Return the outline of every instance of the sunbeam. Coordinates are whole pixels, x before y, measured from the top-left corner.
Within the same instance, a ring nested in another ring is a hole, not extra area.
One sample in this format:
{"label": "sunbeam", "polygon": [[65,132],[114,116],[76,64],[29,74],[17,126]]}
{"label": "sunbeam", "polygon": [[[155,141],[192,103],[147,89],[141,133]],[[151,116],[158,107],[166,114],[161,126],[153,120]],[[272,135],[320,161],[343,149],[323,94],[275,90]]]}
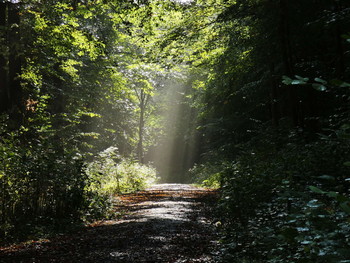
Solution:
{"label": "sunbeam", "polygon": [[194,160],[195,146],[196,142],[195,129],[196,120],[188,101],[188,95],[191,88],[188,82],[188,76],[185,74],[166,80],[164,83],[162,92],[159,99],[162,105],[161,113],[162,133],[157,138],[156,146],[152,150],[149,159],[153,161],[160,175],[162,182],[187,182],[186,174],[187,170],[192,167]]}

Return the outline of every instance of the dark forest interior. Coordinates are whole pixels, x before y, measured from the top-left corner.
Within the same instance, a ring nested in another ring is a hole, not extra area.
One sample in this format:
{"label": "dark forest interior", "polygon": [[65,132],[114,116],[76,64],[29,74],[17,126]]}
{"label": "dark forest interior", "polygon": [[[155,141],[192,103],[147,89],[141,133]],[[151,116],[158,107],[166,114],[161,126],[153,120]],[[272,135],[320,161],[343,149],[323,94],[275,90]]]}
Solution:
{"label": "dark forest interior", "polygon": [[157,183],[181,183],[216,189],[221,197],[210,203],[215,214],[214,224],[220,239],[220,249],[215,262],[295,262],[299,263],[350,262],[350,1],[343,0],[97,0],[53,1],[49,0],[0,0],[0,246],[51,237],[97,221],[115,218],[115,200],[120,196],[137,192]]}

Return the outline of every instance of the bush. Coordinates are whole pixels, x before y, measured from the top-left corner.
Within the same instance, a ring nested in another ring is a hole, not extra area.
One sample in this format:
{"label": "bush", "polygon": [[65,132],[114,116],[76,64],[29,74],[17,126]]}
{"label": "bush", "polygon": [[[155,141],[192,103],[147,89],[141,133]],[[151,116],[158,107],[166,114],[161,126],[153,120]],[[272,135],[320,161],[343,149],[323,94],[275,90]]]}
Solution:
{"label": "bush", "polygon": [[189,171],[189,175],[191,178],[193,183],[198,184],[204,187],[215,188],[220,188],[221,184],[221,176],[222,164],[212,163],[205,163],[207,164],[202,164],[196,165],[191,169]]}
{"label": "bush", "polygon": [[112,195],[116,193],[123,193],[142,189],[156,180],[156,174],[154,168],[137,163],[119,156],[115,148],[111,147],[97,156],[94,161],[87,164],[83,162],[83,158],[73,144],[70,148],[68,144],[63,146],[60,140],[49,134],[45,136],[35,136],[35,139],[30,139],[29,132],[19,130],[14,132],[3,133],[0,142],[0,237],[2,241],[8,242],[46,235],[53,232],[61,231],[79,222],[83,219],[89,221],[94,219],[108,217],[111,211],[113,200]]}
{"label": "bush", "polygon": [[277,147],[271,138],[264,140],[260,138],[259,143],[246,145],[245,149],[250,149],[239,155],[230,165],[222,164],[223,185],[222,189],[223,195],[219,206],[226,231],[224,261],[229,262],[291,262],[347,262],[350,252],[348,245],[350,239],[349,212],[349,173],[347,165],[347,158],[350,154],[349,142],[338,138],[318,140],[304,145],[302,139],[288,142],[281,147]]}
{"label": "bush", "polygon": [[112,195],[114,194],[131,192],[143,189],[156,181],[156,169],[148,165],[144,165],[129,159],[126,159],[120,156],[116,147],[111,147],[100,153],[92,162],[90,162],[87,166],[86,172],[91,181],[88,189],[92,191],[96,191],[102,194]]}
{"label": "bush", "polygon": [[[68,222],[72,223],[79,219],[81,215],[84,202],[84,190],[87,177],[83,170],[83,163],[80,157],[74,149],[62,149],[56,141],[45,138],[40,138],[32,141],[28,139],[25,143],[21,139],[21,132],[15,132],[7,133],[0,142],[0,185],[1,189],[0,202],[0,233],[3,240],[10,240],[14,238],[20,239],[25,238],[29,235],[34,235],[37,229],[45,229],[49,232],[54,229],[60,229]],[[65,224],[61,224],[64,220]]]}
{"label": "bush", "polygon": [[125,193],[137,191],[143,189],[149,185],[155,183],[157,179],[155,168],[149,165],[144,165],[122,157],[118,153],[118,149],[115,147],[109,147],[109,148],[98,154],[94,160],[86,165],[86,172],[90,181],[85,190],[92,196],[90,205],[89,206],[89,210],[95,210],[91,208],[94,207],[99,210],[100,205],[96,206],[95,202],[99,203],[103,200],[109,200],[115,194]]}

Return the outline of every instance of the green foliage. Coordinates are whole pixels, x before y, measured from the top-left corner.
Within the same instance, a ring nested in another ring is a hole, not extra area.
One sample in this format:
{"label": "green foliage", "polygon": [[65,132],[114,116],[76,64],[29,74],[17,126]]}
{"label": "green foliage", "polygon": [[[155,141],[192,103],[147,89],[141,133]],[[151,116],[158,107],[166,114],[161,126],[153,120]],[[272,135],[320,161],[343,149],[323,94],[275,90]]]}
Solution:
{"label": "green foliage", "polygon": [[300,76],[296,75],[295,76],[296,79],[292,79],[286,76],[281,77],[283,78],[282,84],[283,83],[287,85],[306,85],[308,84],[312,86],[315,90],[320,91],[325,91],[327,90],[327,86],[330,86],[330,88],[346,88],[350,87],[350,84],[346,82],[335,79],[331,80],[329,83],[325,80],[318,78],[319,77],[314,78],[314,82],[309,82],[309,78],[304,78]]}
{"label": "green foliage", "polygon": [[205,164],[196,165],[192,168],[189,171],[189,176],[191,176],[192,180],[193,183],[198,184],[204,187],[208,187],[217,189],[221,187],[222,169],[222,165],[220,164],[211,164],[207,163],[204,165]]}
{"label": "green foliage", "polygon": [[[349,2],[341,0],[336,2],[320,2],[316,5],[306,1],[249,1],[196,1],[182,9],[183,15],[178,17],[160,44],[166,55],[178,52],[175,58],[201,70],[203,78],[193,84],[195,90],[193,106],[198,110],[198,131],[201,135],[201,163],[193,171],[199,182],[220,175],[222,186],[222,200],[219,206],[226,233],[224,259],[228,262],[348,262],[349,223],[348,219],[349,195],[349,172],[348,168],[349,144],[348,138],[349,108],[349,79],[348,34],[344,35],[349,25]],[[213,160],[222,160],[217,164],[213,165]]]}
{"label": "green foliage", "polygon": [[93,160],[86,164],[86,168],[85,171],[88,177],[87,183],[85,189],[85,207],[86,211],[83,217],[85,221],[90,221],[97,218],[106,218],[113,216],[111,208],[113,204],[115,195],[120,194],[133,192],[141,190],[154,183],[157,181],[156,172],[152,166],[139,163],[122,157],[116,147],[110,147],[99,153]]}
{"label": "green foliage", "polygon": [[29,236],[43,235],[53,231],[60,231],[81,219],[88,221],[98,218],[110,217],[113,198],[113,194],[140,190],[157,180],[155,171],[151,166],[142,165],[124,158],[116,154],[116,148],[111,147],[98,155],[95,160],[84,165],[81,154],[75,149],[65,145],[64,149],[51,137],[37,139],[32,142],[27,142],[27,147],[23,149],[20,139],[21,134],[12,133],[2,137],[0,145],[0,185],[1,189],[0,204],[0,230],[2,241],[27,238]]}
{"label": "green foliage", "polygon": [[[2,240],[21,239],[36,233],[46,234],[52,230],[61,230],[72,223],[106,216],[111,208],[113,193],[133,191],[143,188],[155,174],[153,169],[133,162],[130,157],[135,152],[138,126],[137,113],[138,102],[131,85],[131,79],[126,68],[141,64],[142,57],[140,45],[129,35],[127,14],[137,10],[135,4],[98,1],[93,4],[80,2],[24,1],[25,3],[7,3],[15,12],[10,13],[18,19],[18,24],[9,25],[1,16],[1,23],[5,23],[7,27],[19,28],[16,43],[10,43],[1,29],[0,38],[0,74],[15,58],[20,60],[20,68],[15,72],[6,71],[6,83],[19,82],[20,92],[15,94],[19,104],[14,107],[1,108],[0,133],[0,232]],[[100,152],[112,145],[118,147],[121,156],[119,161],[109,157],[101,157]],[[152,79],[145,75],[133,81],[141,82],[148,94],[151,94]],[[1,102],[9,93],[0,86]],[[2,13],[7,4],[0,3]],[[103,158],[107,162],[103,164],[97,160]],[[10,46],[13,52],[7,55]]]}
{"label": "green foliage", "polygon": [[0,207],[0,231],[3,241],[14,237],[19,238],[25,238],[29,235],[35,235],[36,228],[40,226],[48,232],[54,229],[59,230],[63,229],[65,224],[68,225],[74,222],[80,217],[83,210],[85,185],[87,178],[86,174],[82,171],[83,163],[80,154],[73,148],[66,147],[62,149],[58,142],[49,137],[39,137],[34,140],[25,142],[25,148],[21,137],[25,136],[25,131],[7,133],[3,136],[0,142],[0,182],[1,186]]}
{"label": "green foliage", "polygon": [[88,164],[86,170],[87,174],[91,180],[91,184],[87,187],[89,191],[95,191],[102,195],[112,195],[120,193],[126,193],[140,190],[156,182],[156,172],[153,167],[141,164],[128,159],[126,159],[119,155],[118,149],[114,147],[110,147],[98,155],[92,162]]}
{"label": "green foliage", "polygon": [[343,165],[349,154],[349,144],[338,139],[313,142],[304,144],[303,139],[297,136],[295,141],[280,147],[277,139],[277,144],[270,142],[271,137],[262,136],[252,144],[246,145],[245,149],[252,150],[242,154],[229,166],[223,166],[224,171],[223,178],[224,182],[222,200],[220,204],[220,209],[223,214],[227,232],[225,240],[226,248],[224,259],[228,262],[239,262],[243,259],[259,262],[345,262],[349,255],[348,242],[350,235],[348,217],[349,199],[348,182],[349,170]]}
{"label": "green foliage", "polygon": [[[131,160],[136,151],[140,162],[159,136],[160,161],[169,174],[178,174],[195,162],[200,163],[191,172],[196,181],[212,187],[222,187],[223,197],[220,206],[226,233],[227,262],[346,262],[349,257],[349,191],[349,55],[349,1],[311,1],[219,0],[182,2],[157,0],[147,1],[61,1],[57,3],[45,1],[6,2],[15,12],[6,11],[5,4],[1,2],[0,63],[0,95],[14,100],[3,108],[0,123],[0,232],[6,238],[29,234],[44,225],[60,228],[66,222],[105,216],[112,202],[111,195],[142,189],[156,177],[154,169]],[[164,120],[157,116],[162,106],[154,107],[157,93],[169,93],[171,98],[162,102],[167,107],[176,107],[180,117],[171,114]],[[162,67],[174,69],[168,76],[163,72]],[[170,154],[163,154],[167,148],[174,148]],[[172,137],[171,143],[165,143],[167,135]],[[163,80],[172,74],[173,81]],[[169,162],[179,166],[169,168]],[[159,123],[167,127],[162,130]]]}

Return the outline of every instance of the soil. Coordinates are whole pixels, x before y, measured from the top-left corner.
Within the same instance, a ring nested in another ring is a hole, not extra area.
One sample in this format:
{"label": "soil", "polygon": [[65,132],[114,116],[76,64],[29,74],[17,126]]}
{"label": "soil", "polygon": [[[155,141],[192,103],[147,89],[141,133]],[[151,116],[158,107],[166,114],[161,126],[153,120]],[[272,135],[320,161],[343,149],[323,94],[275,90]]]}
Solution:
{"label": "soil", "polygon": [[44,240],[28,242],[7,247],[0,248],[0,262],[110,262],[135,263],[139,262],[150,263],[185,263],[204,262],[208,263],[217,262],[216,257],[218,249],[218,237],[212,222],[212,207],[218,195],[215,191],[182,184],[160,184],[139,193],[119,196],[115,208],[115,214],[123,213],[122,218],[93,223],[77,233],[56,237],[50,240]]}

